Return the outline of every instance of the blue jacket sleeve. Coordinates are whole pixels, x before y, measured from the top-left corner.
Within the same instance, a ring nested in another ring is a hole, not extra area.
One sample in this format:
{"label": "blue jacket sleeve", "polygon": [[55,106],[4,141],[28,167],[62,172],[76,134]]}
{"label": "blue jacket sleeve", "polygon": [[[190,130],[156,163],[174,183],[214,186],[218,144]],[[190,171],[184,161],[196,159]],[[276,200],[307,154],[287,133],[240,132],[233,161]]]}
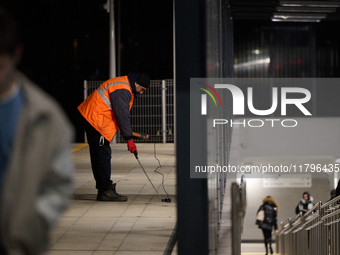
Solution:
{"label": "blue jacket sleeve", "polygon": [[132,139],[132,130],[130,120],[130,113],[129,106],[131,99],[131,95],[129,91],[125,89],[119,89],[109,94],[110,95],[110,99],[114,116],[117,122],[122,135],[125,139],[126,141]]}

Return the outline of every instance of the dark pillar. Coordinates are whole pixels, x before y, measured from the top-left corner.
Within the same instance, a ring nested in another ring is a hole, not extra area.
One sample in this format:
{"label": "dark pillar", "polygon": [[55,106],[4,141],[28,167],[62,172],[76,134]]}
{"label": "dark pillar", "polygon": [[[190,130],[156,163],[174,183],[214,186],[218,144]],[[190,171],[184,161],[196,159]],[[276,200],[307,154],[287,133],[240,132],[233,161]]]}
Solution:
{"label": "dark pillar", "polygon": [[176,49],[176,76],[177,137],[176,145],[177,161],[177,192],[178,214],[178,255],[203,254],[209,254],[208,229],[208,210],[207,179],[190,179],[190,125],[189,121],[190,117],[190,78],[205,77],[205,49],[206,45],[205,30],[205,1],[199,0],[191,1],[175,1],[175,27]]}

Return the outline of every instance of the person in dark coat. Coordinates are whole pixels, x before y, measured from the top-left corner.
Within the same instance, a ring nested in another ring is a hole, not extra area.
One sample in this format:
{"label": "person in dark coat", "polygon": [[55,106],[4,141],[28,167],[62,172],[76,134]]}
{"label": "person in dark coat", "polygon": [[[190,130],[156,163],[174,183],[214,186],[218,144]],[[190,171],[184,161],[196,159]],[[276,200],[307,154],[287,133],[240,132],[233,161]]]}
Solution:
{"label": "person in dark coat", "polygon": [[314,206],[313,199],[309,192],[305,191],[302,195],[302,197],[295,210],[296,214],[299,214],[301,211],[303,216],[307,211],[309,211]]}
{"label": "person in dark coat", "polygon": [[332,200],[336,197],[336,189],[332,189],[330,192],[330,198],[327,202],[331,201]]}
{"label": "person in dark coat", "polygon": [[[263,199],[263,203],[259,208],[257,212],[257,219],[256,223],[262,230],[264,238],[264,242],[266,251],[266,255],[268,254],[268,247],[269,249],[271,254],[273,254],[272,243],[272,234],[273,226],[276,231],[277,229],[277,223],[278,205],[276,201],[272,198],[269,196]],[[259,217],[263,219],[259,220]],[[259,216],[261,214],[264,216]]]}

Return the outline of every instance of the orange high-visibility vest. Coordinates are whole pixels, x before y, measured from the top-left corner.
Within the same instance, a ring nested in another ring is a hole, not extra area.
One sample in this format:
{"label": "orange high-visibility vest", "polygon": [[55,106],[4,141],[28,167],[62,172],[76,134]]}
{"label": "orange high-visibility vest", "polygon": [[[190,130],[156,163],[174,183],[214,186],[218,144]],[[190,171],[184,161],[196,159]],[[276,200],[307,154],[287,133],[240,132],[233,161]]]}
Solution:
{"label": "orange high-visibility vest", "polygon": [[129,83],[128,76],[123,76],[121,77],[113,78],[108,80],[103,83],[94,91],[88,96],[86,100],[81,103],[78,107],[79,111],[86,120],[107,140],[111,142],[119,127],[113,113],[111,105],[110,96],[108,95],[118,89],[127,89],[131,94],[131,100],[129,106],[129,110],[131,109],[134,99],[134,95],[131,87]]}

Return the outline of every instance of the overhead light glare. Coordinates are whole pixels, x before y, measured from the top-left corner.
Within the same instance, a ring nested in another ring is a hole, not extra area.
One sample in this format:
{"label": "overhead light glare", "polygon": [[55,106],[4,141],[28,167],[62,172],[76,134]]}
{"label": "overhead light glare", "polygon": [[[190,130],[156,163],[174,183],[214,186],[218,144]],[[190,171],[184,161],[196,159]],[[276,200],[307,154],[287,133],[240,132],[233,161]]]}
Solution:
{"label": "overhead light glare", "polygon": [[319,22],[322,20],[320,19],[284,19],[272,18],[271,20],[274,22]]}
{"label": "overhead light glare", "polygon": [[261,64],[269,64],[270,62],[270,58],[266,58],[264,59],[260,59],[256,60],[243,63],[237,64],[234,65],[234,68],[242,68],[254,66]]}
{"label": "overhead light glare", "polygon": [[280,1],[280,5],[283,6],[299,6],[316,7],[340,7],[340,3],[339,2],[323,1]]}
{"label": "overhead light glare", "polygon": [[282,12],[297,12],[304,13],[302,12],[315,13],[331,13],[336,12],[336,8],[329,8],[311,7],[302,7],[296,6],[298,7],[282,6],[277,6],[276,9],[277,11]]}
{"label": "overhead light glare", "polygon": [[304,19],[324,19],[328,16],[326,14],[322,14],[298,13],[273,13],[273,18],[289,19],[293,18]]}

